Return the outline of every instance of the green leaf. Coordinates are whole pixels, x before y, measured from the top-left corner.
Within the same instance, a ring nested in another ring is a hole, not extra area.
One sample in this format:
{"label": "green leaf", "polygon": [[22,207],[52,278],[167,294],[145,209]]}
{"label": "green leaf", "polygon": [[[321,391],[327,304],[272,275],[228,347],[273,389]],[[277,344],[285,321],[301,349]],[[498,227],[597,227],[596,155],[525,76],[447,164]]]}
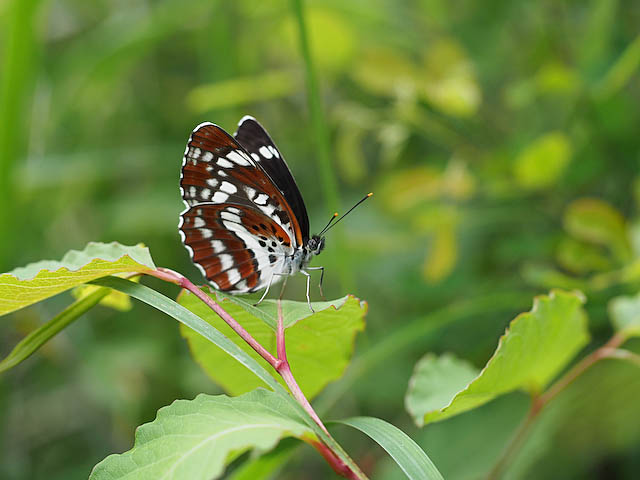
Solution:
{"label": "green leaf", "polygon": [[285,463],[290,460],[302,444],[294,439],[289,438],[281,441],[276,448],[258,457],[249,458],[245,462],[226,477],[229,480],[275,479],[278,472],[283,468]]}
{"label": "green leaf", "polygon": [[442,479],[443,477],[424,451],[408,436],[398,428],[380,419],[371,417],[355,417],[335,422],[350,426],[366,434],[375,441],[392,457],[408,478],[417,480]]}
{"label": "green leaf", "polygon": [[528,189],[538,189],[553,185],[562,174],[570,160],[572,147],[569,138],[561,132],[552,132],[542,136],[527,146],[517,157],[514,166],[514,172],[519,185]]}
{"label": "green leaf", "polygon": [[477,378],[456,394],[449,403],[425,413],[424,423],[441,420],[477,407],[490,401],[500,395],[520,388],[532,394],[539,394],[544,388],[571,360],[574,356],[589,340],[586,315],[582,307],[583,298],[580,294],[555,290],[548,296],[536,297],[531,311],[517,316],[510,324],[506,332],[501,338],[494,354]]}
{"label": "green leaf", "polygon": [[25,267],[17,268],[11,272],[0,275],[0,315],[14,311],[95,279],[117,273],[128,272],[141,272],[156,269],[147,248],[142,246],[124,246],[114,242],[109,244],[99,243],[89,243],[85,249],[81,251],[70,250],[61,261],[51,261],[47,260],[30,264]]}
{"label": "green leaf", "polygon": [[[304,420],[309,428],[328,446],[335,452],[337,456],[357,474],[359,478],[366,478],[359,468],[336,441],[322,430],[309,415],[277,381],[268,373],[266,369],[228,338],[202,319],[182,306],[165,296],[143,285],[113,276],[93,280],[91,284],[103,286],[117,290],[146,303],[174,318],[183,324],[194,330],[230,355],[257,376],[275,392],[281,396]],[[237,336],[234,332],[233,337]]]}
{"label": "green leaf", "polygon": [[299,438],[313,436],[313,432],[306,426],[304,422],[282,397],[270,391],[260,389],[232,399],[224,395],[214,396],[200,394],[193,400],[178,400],[169,406],[159,410],[155,421],[137,428],[134,447],[126,453],[111,455],[95,466],[90,476],[90,480],[143,479],[207,480],[219,477],[228,463],[248,449],[267,451],[274,447],[281,438],[291,436]]}
{"label": "green leaf", "polygon": [[640,293],[634,297],[621,296],[612,299],[608,305],[609,314],[615,330],[627,338],[640,336]]}
{"label": "green leaf", "polygon": [[32,332],[16,345],[9,355],[0,362],[0,372],[5,371],[19,364],[31,355],[45,343],[72,322],[78,318],[84,313],[110,294],[111,290],[107,288],[96,287],[96,290],[76,301],[48,322]]}
{"label": "green leaf", "polygon": [[573,236],[584,241],[608,247],[619,261],[628,261],[631,256],[631,248],[625,221],[621,213],[604,201],[593,198],[584,198],[573,201],[567,208],[564,217],[564,227]]}
{"label": "green leaf", "polygon": [[[121,292],[115,290],[111,290],[108,295],[102,298],[100,302],[101,305],[120,311],[129,311],[133,306],[131,299],[129,296]],[[102,288],[92,285],[87,285],[85,284],[74,288],[70,293],[77,299],[81,299],[92,294],[94,292]],[[140,281],[141,276],[135,276],[129,280],[136,282]],[[115,274],[123,279],[128,274]]]}
{"label": "green leaf", "polygon": [[463,389],[479,374],[479,370],[469,363],[450,354],[445,354],[439,357],[429,352],[416,365],[414,372],[410,380],[409,387],[405,399],[405,407],[418,426],[423,426],[425,413],[440,409],[443,405],[447,405],[456,394]]}
{"label": "green leaf", "polygon": [[[311,313],[306,302],[283,301],[283,314],[286,330],[287,356],[293,372],[306,396],[311,399],[329,382],[341,377],[351,357],[356,333],[363,330],[366,305],[351,295],[329,302],[312,303],[315,313]],[[259,379],[228,361],[224,352],[187,328],[181,328],[181,332],[188,342],[193,356],[215,382],[219,384],[230,394],[237,395],[264,385]],[[260,343],[275,355],[275,331],[277,302],[273,300],[263,302],[260,309],[247,305],[244,300],[222,298],[221,306],[242,325]],[[230,327],[195,296],[191,294],[181,294],[178,299],[179,303],[208,322],[231,339],[243,350],[259,363],[266,366],[266,362],[232,331]],[[215,293],[208,293],[215,299]]]}
{"label": "green leaf", "polygon": [[[208,285],[201,288],[213,297],[213,293],[218,303],[228,301],[241,307],[242,309],[266,323],[274,332],[277,327],[277,301],[273,300],[265,300],[258,306],[254,306],[255,302],[246,300],[242,297],[228,294],[212,290]],[[286,329],[301,320],[311,316],[315,313],[309,309],[307,302],[302,302],[286,300],[282,300],[283,324]],[[350,297],[346,296],[339,299],[312,303],[315,312],[325,310],[331,307],[339,309],[345,304]],[[188,294],[189,292],[185,290],[181,294]]]}

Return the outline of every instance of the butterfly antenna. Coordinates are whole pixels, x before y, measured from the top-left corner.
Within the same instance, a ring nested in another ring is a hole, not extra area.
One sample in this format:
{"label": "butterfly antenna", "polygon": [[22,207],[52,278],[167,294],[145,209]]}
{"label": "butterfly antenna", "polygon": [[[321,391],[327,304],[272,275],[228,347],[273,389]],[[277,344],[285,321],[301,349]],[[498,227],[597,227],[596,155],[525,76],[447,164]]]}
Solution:
{"label": "butterfly antenna", "polygon": [[318,235],[322,235],[329,227],[335,219],[339,215],[338,212],[335,212],[327,224],[321,231]]}
{"label": "butterfly antenna", "polygon": [[[373,195],[372,191],[371,193],[369,193],[363,198],[359,201],[337,220],[332,224],[331,225],[331,221],[323,231],[323,233],[325,233],[336,225],[352,211],[358,206],[366,200]],[[334,217],[335,219],[335,214]]]}

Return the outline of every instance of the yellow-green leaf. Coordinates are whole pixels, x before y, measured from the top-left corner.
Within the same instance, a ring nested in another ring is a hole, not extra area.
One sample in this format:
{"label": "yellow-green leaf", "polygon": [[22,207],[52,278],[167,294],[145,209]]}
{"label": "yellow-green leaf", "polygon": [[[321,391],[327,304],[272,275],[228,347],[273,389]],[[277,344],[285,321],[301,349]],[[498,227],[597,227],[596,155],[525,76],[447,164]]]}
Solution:
{"label": "yellow-green leaf", "polygon": [[439,356],[429,353],[419,360],[415,367],[405,399],[405,408],[418,426],[423,426],[425,414],[439,409],[448,404],[455,395],[466,387],[479,374],[479,370],[465,360],[459,359],[450,353]]}
{"label": "yellow-green leaf", "polygon": [[46,260],[30,264],[7,273],[0,275],[0,315],[14,311],[95,279],[113,274],[127,272],[141,272],[156,269],[147,247],[141,246],[125,246],[114,242],[109,244],[99,243],[89,243],[85,249],[81,251],[70,250],[61,261]]}
{"label": "yellow-green leaf", "polygon": [[[519,389],[535,394],[541,393],[550,381],[562,370],[588,341],[587,318],[582,306],[583,299],[580,294],[555,290],[549,295],[536,297],[531,311],[519,315],[510,324],[506,332],[501,338],[494,354],[477,377],[448,400],[440,398],[441,405],[436,407],[425,399],[412,398],[413,404],[428,404],[430,409],[424,412],[423,423],[438,421],[480,406],[503,394]],[[431,392],[435,378],[447,377],[442,368],[449,367],[450,375],[463,383],[470,375],[471,369],[460,375],[460,364],[449,361],[438,371],[438,377],[433,376],[431,369],[418,370],[418,376],[412,379],[413,391]]]}

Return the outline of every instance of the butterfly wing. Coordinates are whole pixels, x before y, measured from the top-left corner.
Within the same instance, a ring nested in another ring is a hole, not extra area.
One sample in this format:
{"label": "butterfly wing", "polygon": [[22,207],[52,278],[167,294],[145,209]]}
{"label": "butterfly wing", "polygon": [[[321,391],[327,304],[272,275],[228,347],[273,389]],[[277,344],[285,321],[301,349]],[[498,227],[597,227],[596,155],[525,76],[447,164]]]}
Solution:
{"label": "butterfly wing", "polygon": [[245,116],[240,121],[234,137],[250,154],[253,160],[269,175],[280,191],[291,208],[299,224],[304,242],[309,239],[309,222],[306,208],[301,193],[285,160],[264,128],[252,116]]}
{"label": "butterfly wing", "polygon": [[189,250],[193,260],[203,274],[217,289],[234,293],[243,293],[254,292],[267,286],[274,273],[282,272],[286,257],[292,253],[290,237],[277,222],[254,209],[232,204],[200,204],[192,207],[183,213],[180,229],[185,244]]}
{"label": "butterfly wing", "polygon": [[205,123],[196,127],[188,142],[184,157],[180,183],[182,196],[187,208],[181,215],[180,232],[194,262],[214,285],[221,290],[237,293],[257,290],[269,281],[272,273],[281,271],[285,257],[291,254],[303,241],[301,230],[295,216],[282,194],[266,172],[253,160],[248,152],[220,127],[210,123]]}

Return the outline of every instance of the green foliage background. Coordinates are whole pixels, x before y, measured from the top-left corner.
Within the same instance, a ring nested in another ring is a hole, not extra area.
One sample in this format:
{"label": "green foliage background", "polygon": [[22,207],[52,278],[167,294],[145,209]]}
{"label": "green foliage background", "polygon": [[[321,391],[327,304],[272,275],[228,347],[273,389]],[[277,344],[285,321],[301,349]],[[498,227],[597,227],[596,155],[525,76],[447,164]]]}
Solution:
{"label": "green foliage background", "polygon": [[[516,313],[530,309],[532,296],[554,287],[582,289],[587,296],[592,348],[612,335],[606,305],[617,294],[635,295],[640,285],[640,168],[640,74],[640,4],[613,0],[517,2],[440,1],[392,2],[382,0],[307,2],[307,20],[329,133],[333,179],[339,184],[340,199],[326,198],[332,187],[322,172],[306,100],[305,70],[291,4],[285,1],[150,1],[4,0],[0,12],[0,272],[44,258],[57,258],[92,241],[148,244],[156,263],[201,280],[180,244],[176,226],[182,206],[177,180],[185,143],[193,126],[208,119],[232,132],[243,114],[252,114],[264,124],[287,159],[304,194],[314,231],[325,225],[337,201],[341,211],[372,189],[376,194],[327,238],[327,250],[314,264],[326,266],[325,291],[329,299],[352,293],[369,301],[366,332],[357,340],[355,368],[318,398],[332,418],[372,414],[397,424],[421,444],[446,478],[476,478],[487,472],[526,410],[527,400],[516,392],[474,411],[418,430],[404,409],[403,399],[414,365],[426,352],[451,352],[481,368],[495,349],[498,337]],[[138,302],[130,312],[94,309],[23,364],[0,377],[0,478],[61,479],[86,478],[92,466],[109,454],[130,449],[135,426],[153,419],[157,410],[176,399],[221,392],[191,359],[176,322]],[[545,414],[509,473],[514,478],[633,478],[640,468],[640,384],[637,367],[609,361],[588,372]],[[60,311],[72,298],[67,294],[15,313],[0,322],[0,353],[5,354],[27,333]],[[335,429],[346,449],[376,478],[395,478],[399,471],[384,459],[383,451],[346,430]],[[277,478],[328,478],[331,474],[316,453],[307,448]],[[304,280],[289,280],[288,298],[303,299]],[[175,288],[154,281],[155,287],[175,297]]]}

